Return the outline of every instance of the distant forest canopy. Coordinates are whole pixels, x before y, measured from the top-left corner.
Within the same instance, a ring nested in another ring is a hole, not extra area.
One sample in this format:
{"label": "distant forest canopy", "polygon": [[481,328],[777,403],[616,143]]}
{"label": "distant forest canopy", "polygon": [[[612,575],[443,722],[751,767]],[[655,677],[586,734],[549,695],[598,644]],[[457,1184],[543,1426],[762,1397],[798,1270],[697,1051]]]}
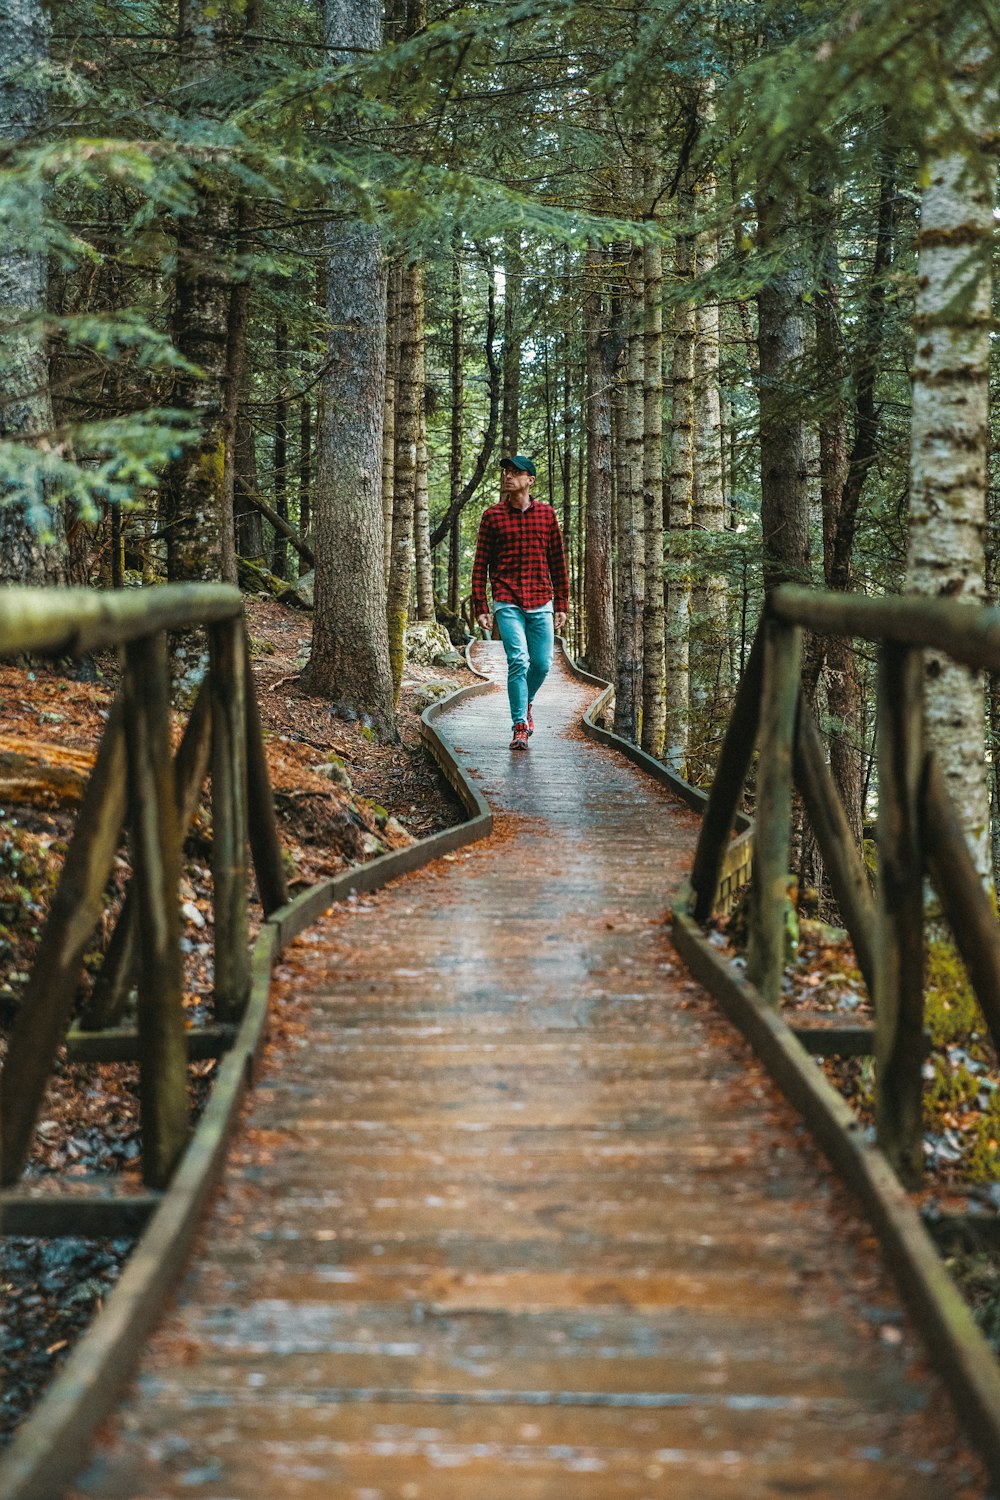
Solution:
{"label": "distant forest canopy", "polygon": [[[999,0],[874,0],[854,6],[642,0],[476,0],[457,9],[427,0],[175,0],[7,0],[0,18],[0,486],[0,564],[5,582],[121,584],[216,578],[273,589],[315,570],[315,633],[305,685],[391,738],[408,620],[445,619],[460,636],[479,513],[496,499],[499,457],[525,451],[538,463],[537,497],[557,507],[571,564],[570,647],[594,671],[616,682],[615,728],[695,781],[707,782],[766,590],[786,579],[867,592],[910,590],[976,600],[995,596],[997,488],[989,402],[1000,13]],[[936,667],[930,721],[985,879],[1000,848],[998,788],[985,778],[1000,727],[1000,691]],[[871,807],[875,691],[868,658],[836,639],[810,643],[805,676],[856,837]]]}

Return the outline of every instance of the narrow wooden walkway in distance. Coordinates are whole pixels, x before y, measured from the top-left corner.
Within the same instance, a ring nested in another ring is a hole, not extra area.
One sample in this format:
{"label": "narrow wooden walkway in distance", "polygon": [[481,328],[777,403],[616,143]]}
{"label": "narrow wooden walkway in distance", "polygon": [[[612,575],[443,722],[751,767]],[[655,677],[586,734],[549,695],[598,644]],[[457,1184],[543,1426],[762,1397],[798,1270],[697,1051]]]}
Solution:
{"label": "narrow wooden walkway in distance", "polygon": [[[529,754],[509,754],[506,698],[498,692],[471,700],[441,721],[499,813],[495,837],[331,914],[289,953],[283,980],[304,1029],[253,1097],[245,1134],[181,1295],[109,1440],[77,1485],[90,1500],[173,1497],[279,1500],[747,1500],[768,1496],[934,1500],[979,1494],[937,1385],[928,1376],[870,1240],[768,1080],[678,965],[664,923],[671,891],[689,864],[697,820],[618,756],[586,741],[577,724],[590,692],[557,667],[537,703],[537,730]],[[501,678],[499,647],[481,646],[479,662]]]}

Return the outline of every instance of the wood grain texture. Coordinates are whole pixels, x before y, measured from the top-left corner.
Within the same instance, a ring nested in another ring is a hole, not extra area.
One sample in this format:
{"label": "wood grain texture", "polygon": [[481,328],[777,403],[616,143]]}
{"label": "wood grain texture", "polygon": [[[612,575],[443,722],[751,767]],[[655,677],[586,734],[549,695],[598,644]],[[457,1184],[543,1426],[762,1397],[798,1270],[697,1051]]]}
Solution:
{"label": "wood grain texture", "polygon": [[[589,691],[557,669],[535,702],[536,731],[527,754],[510,755],[504,695],[473,697],[436,721],[495,808],[493,837],[335,909],[287,954],[277,973],[303,1033],[257,1087],[242,1141],[175,1312],[150,1348],[135,1394],[73,1493],[97,1500],[150,1496],[363,1500],[699,1500],[787,1495],[957,1500],[977,1471],[957,1445],[940,1386],[913,1371],[918,1349],[867,1234],[759,1065],[681,968],[664,925],[671,893],[691,859],[697,818],[614,753],[588,743],[578,725]],[[482,643],[476,662],[502,677],[502,648]]]}
{"label": "wood grain texture", "polygon": [[874,997],[877,1074],[876,1117],[878,1143],[906,1187],[919,1187],[923,1172],[923,1032],[924,992],[923,892],[925,860],[920,800],[924,763],[922,659],[919,651],[887,643],[882,648],[878,670],[878,714],[879,797],[877,839],[879,854],[877,971]]}

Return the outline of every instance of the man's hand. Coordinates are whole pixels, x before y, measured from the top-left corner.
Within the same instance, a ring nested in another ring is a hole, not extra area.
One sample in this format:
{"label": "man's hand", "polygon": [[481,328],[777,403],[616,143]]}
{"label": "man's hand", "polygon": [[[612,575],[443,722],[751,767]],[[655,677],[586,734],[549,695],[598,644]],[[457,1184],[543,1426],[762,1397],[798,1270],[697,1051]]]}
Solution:
{"label": "man's hand", "polygon": [[477,616],[477,622],[482,629],[489,633],[492,627],[491,617],[488,611]]}
{"label": "man's hand", "polygon": [[559,611],[554,613],[554,625],[556,630],[560,630],[565,626],[568,617],[566,612]]}

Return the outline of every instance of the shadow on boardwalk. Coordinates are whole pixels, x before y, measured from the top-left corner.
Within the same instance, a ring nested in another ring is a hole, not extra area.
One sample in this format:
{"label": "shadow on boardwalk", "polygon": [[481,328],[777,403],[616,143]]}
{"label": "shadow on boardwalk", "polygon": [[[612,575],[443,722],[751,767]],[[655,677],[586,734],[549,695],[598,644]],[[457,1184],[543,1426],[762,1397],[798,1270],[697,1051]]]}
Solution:
{"label": "shadow on boardwalk", "polygon": [[[92,1500],[170,1496],[236,1500],[705,1500],[795,1495],[939,1500],[982,1493],[870,1242],[769,1081],[678,965],[663,924],[671,892],[690,862],[697,819],[617,757],[585,741],[577,726],[589,692],[557,669],[536,705],[537,732],[528,755],[508,753],[506,701],[499,693],[471,700],[440,721],[498,814],[494,838],[330,914],[288,954],[282,983],[298,1001],[305,1029],[256,1092],[232,1170],[173,1314],[146,1359],[136,1393],[76,1490]],[[480,665],[499,677],[498,647],[482,645]]]}

